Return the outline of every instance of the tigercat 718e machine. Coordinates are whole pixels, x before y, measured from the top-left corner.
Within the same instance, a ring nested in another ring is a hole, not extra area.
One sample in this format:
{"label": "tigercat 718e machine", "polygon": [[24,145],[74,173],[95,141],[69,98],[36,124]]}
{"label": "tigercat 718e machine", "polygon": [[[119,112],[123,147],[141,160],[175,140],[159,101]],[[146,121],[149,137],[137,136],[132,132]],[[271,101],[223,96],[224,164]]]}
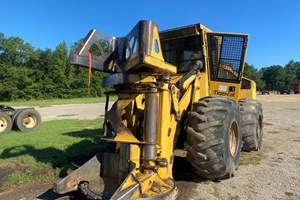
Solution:
{"label": "tigercat 718e machine", "polygon": [[[79,190],[90,199],[176,199],[177,191],[172,173],[174,158],[174,148],[177,143],[182,143],[187,153],[186,159],[191,165],[195,174],[208,179],[217,180],[230,178],[237,168],[241,150],[250,151],[260,148],[262,140],[263,117],[261,104],[255,100],[256,96],[256,84],[251,80],[243,77],[243,70],[248,39],[248,35],[242,34],[220,33],[213,32],[201,24],[192,25],[159,32],[156,24],[151,21],[141,21],[124,37],[112,37],[92,29],[82,43],[77,51],[71,58],[71,63],[109,73],[104,79],[103,84],[112,87],[113,91],[107,93],[106,110],[104,124],[104,139],[108,142],[111,153],[103,153],[96,156],[64,178],[54,183],[54,191],[61,194],[74,190]],[[118,99],[108,111],[109,95],[117,95]]]}

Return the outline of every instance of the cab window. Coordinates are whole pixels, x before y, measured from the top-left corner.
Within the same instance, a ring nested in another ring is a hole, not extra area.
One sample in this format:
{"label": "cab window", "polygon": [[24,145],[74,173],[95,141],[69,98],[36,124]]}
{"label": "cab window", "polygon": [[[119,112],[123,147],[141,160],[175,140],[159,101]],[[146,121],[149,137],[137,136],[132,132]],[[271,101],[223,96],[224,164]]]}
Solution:
{"label": "cab window", "polygon": [[177,69],[178,73],[182,73],[190,71],[193,67],[197,66],[202,69],[202,72],[204,70],[203,63],[203,58],[202,47],[201,36],[200,38],[198,34],[197,36],[186,37],[182,38],[178,38],[169,40],[161,41],[162,48],[165,61],[177,66]]}

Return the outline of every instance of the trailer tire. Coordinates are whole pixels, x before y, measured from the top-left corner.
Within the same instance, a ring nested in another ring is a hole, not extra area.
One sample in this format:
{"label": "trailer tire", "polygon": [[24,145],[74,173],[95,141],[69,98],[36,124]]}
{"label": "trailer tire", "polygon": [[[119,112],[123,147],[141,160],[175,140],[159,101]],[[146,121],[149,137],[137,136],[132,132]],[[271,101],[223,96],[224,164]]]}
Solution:
{"label": "trailer tire", "polygon": [[238,167],[238,163],[241,151],[242,137],[239,107],[235,101],[231,99],[222,97],[206,97],[193,104],[192,111],[188,113],[188,124],[186,129],[187,133],[187,138],[185,142],[185,146],[187,150],[187,161],[191,163],[193,170],[196,174],[208,179],[215,180],[219,180],[232,177],[234,172]]}
{"label": "trailer tire", "polygon": [[12,121],[11,117],[5,113],[4,112],[0,112],[0,134],[5,134],[9,132],[11,130],[13,122]]}
{"label": "trailer tire", "polygon": [[263,113],[262,104],[259,102],[255,100],[251,99],[241,99],[239,101],[241,116],[241,121],[243,140],[243,145],[242,150],[245,151],[252,151],[257,150],[261,147],[263,134]]}
{"label": "trailer tire", "polygon": [[34,131],[38,129],[40,127],[41,121],[41,117],[39,113],[39,112],[34,109],[23,109],[17,114],[15,118],[14,125],[22,132]]}
{"label": "trailer tire", "polygon": [[16,109],[13,115],[12,116],[12,120],[14,124],[13,125],[14,129],[16,127],[16,123],[15,125],[16,121],[16,119],[17,115],[24,109]]}

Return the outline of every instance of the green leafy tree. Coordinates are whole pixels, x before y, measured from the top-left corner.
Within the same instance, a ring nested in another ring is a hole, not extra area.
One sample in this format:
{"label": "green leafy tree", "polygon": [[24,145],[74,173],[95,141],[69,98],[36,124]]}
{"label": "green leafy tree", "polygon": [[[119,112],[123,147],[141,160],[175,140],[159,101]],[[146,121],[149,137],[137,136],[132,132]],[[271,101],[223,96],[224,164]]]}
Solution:
{"label": "green leafy tree", "polygon": [[259,90],[265,89],[265,83],[262,79],[262,74],[252,65],[247,64],[249,63],[245,63],[244,74],[244,76],[251,79],[256,82],[257,88]]}
{"label": "green leafy tree", "polygon": [[285,69],[285,88],[290,88],[291,84],[297,81],[297,67],[296,63],[292,60],[285,66],[284,71]]}
{"label": "green leafy tree", "polygon": [[27,68],[23,67],[16,67],[6,64],[0,63],[0,79],[2,84],[0,84],[0,99],[3,101],[8,101],[20,99],[25,99],[27,100],[32,98],[30,91],[33,84],[32,79],[28,78],[28,74],[29,72]]}
{"label": "green leafy tree", "polygon": [[262,79],[265,81],[267,88],[267,89],[272,90],[276,90],[281,89],[285,87],[285,72],[283,67],[279,65],[275,65],[265,68],[262,69],[263,71]]}
{"label": "green leafy tree", "polygon": [[49,62],[48,68],[49,72],[47,75],[50,79],[49,83],[50,83],[51,88],[48,88],[50,93],[53,97],[58,98],[67,98],[68,96],[68,81],[66,75],[66,68],[68,60],[67,61],[68,56],[68,52],[66,43],[63,41],[56,47],[54,51],[51,59]]}
{"label": "green leafy tree", "polygon": [[43,50],[39,49],[35,51],[34,51],[31,56],[29,61],[26,66],[30,71],[29,76],[32,80],[33,82],[32,91],[32,95],[34,99],[39,99],[52,98],[52,93],[49,91],[53,91],[53,85],[55,84],[50,77],[51,76],[47,76],[51,73],[49,66],[52,59],[53,53],[51,49],[47,49]]}
{"label": "green leafy tree", "polygon": [[15,37],[10,37],[6,39],[2,33],[0,36],[0,62],[9,64],[13,66],[22,66],[27,62],[28,62],[30,56],[33,51],[33,47],[28,43],[24,43],[24,42],[21,38]]}
{"label": "green leafy tree", "polygon": [[300,62],[297,68],[296,73],[297,82],[300,82]]}
{"label": "green leafy tree", "polygon": [[258,79],[258,73],[254,66],[252,65],[247,64],[249,63],[245,63],[244,72],[243,76],[244,75],[246,77],[251,79],[255,81]]}
{"label": "green leafy tree", "polygon": [[0,78],[1,82],[0,89],[0,99],[3,100],[29,99],[31,98],[31,94],[29,90],[33,83],[31,79],[28,77],[29,71],[25,66],[29,61],[30,56],[34,50],[30,44],[26,43],[21,39],[17,37],[13,37],[5,38],[4,34],[0,32]]}

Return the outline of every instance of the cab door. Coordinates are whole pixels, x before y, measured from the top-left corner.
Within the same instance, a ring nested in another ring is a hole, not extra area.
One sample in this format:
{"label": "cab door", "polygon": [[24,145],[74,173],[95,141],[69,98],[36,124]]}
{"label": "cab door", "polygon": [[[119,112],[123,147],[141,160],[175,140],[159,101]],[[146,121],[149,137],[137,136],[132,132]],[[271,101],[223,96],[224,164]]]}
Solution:
{"label": "cab door", "polygon": [[248,35],[242,34],[218,33],[207,33],[208,62],[209,74],[209,89],[210,95],[214,96],[219,95],[224,96],[238,100],[239,96],[240,89],[245,59],[246,50],[248,41]]}

